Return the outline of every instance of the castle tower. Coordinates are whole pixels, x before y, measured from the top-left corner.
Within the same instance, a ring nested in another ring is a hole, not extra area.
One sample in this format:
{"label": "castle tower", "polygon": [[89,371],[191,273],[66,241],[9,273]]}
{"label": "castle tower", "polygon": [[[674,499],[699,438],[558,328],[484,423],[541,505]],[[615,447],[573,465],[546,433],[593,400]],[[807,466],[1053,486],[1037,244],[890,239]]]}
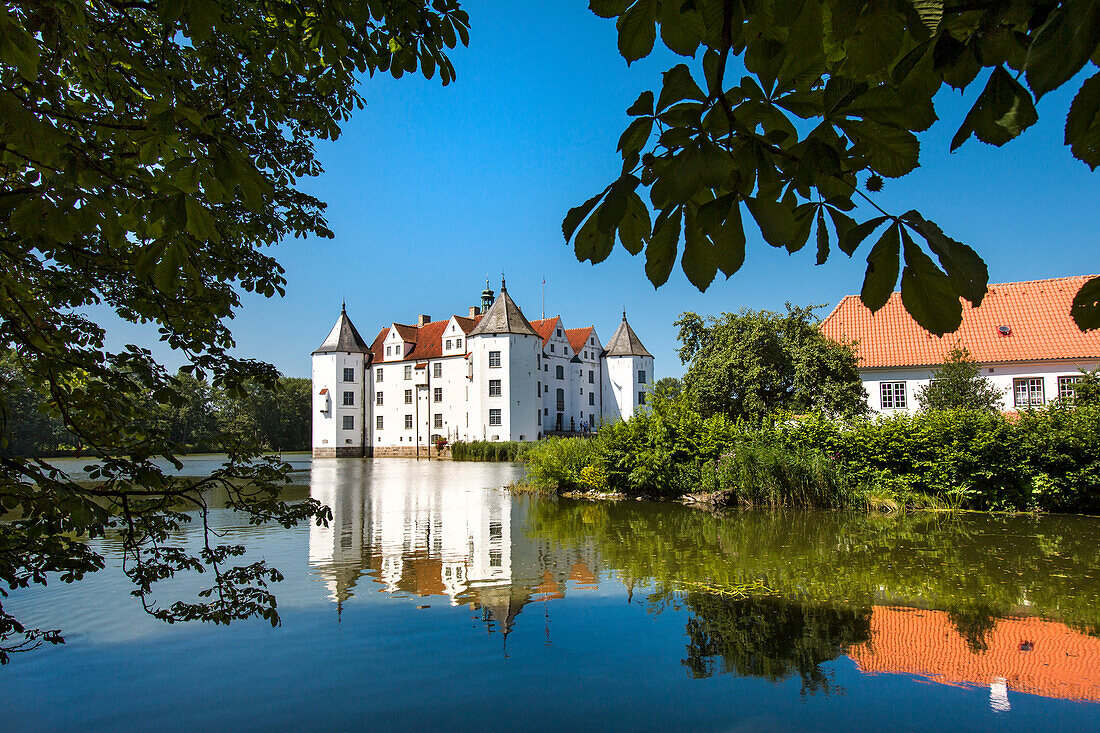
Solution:
{"label": "castle tower", "polygon": [[621,323],[609,341],[602,357],[604,419],[629,419],[637,408],[645,403],[646,394],[653,379],[653,357],[644,346],[627,321],[625,308]]}
{"label": "castle tower", "polygon": [[538,361],[542,340],[507,292],[503,277],[500,295],[492,301],[478,325],[470,331],[467,338],[471,362],[472,380],[469,399],[471,430],[480,425],[480,439],[506,441],[534,441],[539,433],[538,416],[543,401],[534,386],[539,378]]}
{"label": "castle tower", "polygon": [[327,338],[312,354],[313,429],[312,434],[312,452],[314,457],[364,457],[364,447],[370,445],[368,432],[369,408],[367,404],[370,348],[362,338],[346,313],[346,308],[342,305],[340,316]]}

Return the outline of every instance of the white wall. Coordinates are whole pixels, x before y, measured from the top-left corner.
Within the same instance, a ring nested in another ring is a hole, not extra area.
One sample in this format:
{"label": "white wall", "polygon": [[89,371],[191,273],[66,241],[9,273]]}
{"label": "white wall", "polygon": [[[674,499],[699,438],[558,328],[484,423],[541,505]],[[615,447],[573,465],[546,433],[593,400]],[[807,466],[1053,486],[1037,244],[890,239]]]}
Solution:
{"label": "white wall", "polygon": [[[899,411],[914,412],[918,409],[917,394],[919,389],[929,383],[936,369],[924,368],[910,369],[861,369],[860,375],[868,395],[868,404],[873,412],[888,414]],[[1099,362],[1049,361],[983,365],[981,371],[1003,394],[1002,409],[1007,410],[1018,409],[1014,401],[1013,387],[1015,379],[1027,377],[1043,378],[1045,403],[1053,402],[1058,396],[1058,377],[1079,375],[1081,371],[1095,369]],[[881,402],[881,386],[883,382],[905,382],[906,408],[883,408]]]}
{"label": "white wall", "polygon": [[[361,447],[363,438],[364,381],[364,355],[356,353],[315,354],[312,359],[312,444],[314,448]],[[343,370],[346,366],[354,370],[354,380],[350,382],[343,381]],[[343,392],[352,392],[353,404],[347,407],[343,404]],[[353,427],[350,431],[343,428],[343,416],[352,416]],[[325,395],[319,393],[324,389],[328,389]]]}
{"label": "white wall", "polygon": [[[639,392],[648,392],[653,380],[653,357],[633,356],[609,356],[604,358],[605,365],[604,406],[605,419],[629,419],[639,405]],[[638,370],[645,371],[646,381],[642,384],[638,379]]]}

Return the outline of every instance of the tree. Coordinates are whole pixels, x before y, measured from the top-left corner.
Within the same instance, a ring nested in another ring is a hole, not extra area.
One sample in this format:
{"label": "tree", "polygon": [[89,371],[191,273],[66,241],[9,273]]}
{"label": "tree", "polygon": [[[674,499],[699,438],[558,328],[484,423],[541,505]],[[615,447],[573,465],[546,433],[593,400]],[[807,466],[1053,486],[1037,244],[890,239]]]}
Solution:
{"label": "tree", "polygon": [[655,381],[652,387],[652,393],[655,399],[668,399],[673,400],[678,398],[682,392],[682,383],[680,379],[673,377],[664,377]]}
{"label": "tree", "polygon": [[693,313],[684,313],[678,320],[681,361],[688,366],[683,382],[684,395],[706,416],[722,413],[734,418],[758,420],[778,410],[801,412],[816,409],[838,416],[853,416],[866,411],[866,395],[859,377],[855,355],[851,346],[831,341],[821,334],[812,307],[798,307],[787,304],[787,314],[743,309],[737,314],[726,313],[705,319]]}
{"label": "tree", "polygon": [[[251,435],[217,436],[230,455],[224,468],[199,481],[166,475],[152,459],[160,455],[175,463],[179,436],[151,414],[151,404],[186,405],[181,377],[168,374],[146,349],[131,344],[116,352],[105,348],[105,330],[86,314],[90,306],[103,305],[126,321],[156,324],[162,341],[187,359],[186,370],[232,397],[244,396],[247,382],[274,386],[277,372],[268,365],[230,355],[234,342],[227,324],[240,304],[242,290],[270,297],[284,290],[283,270],[264,249],[288,236],[328,236],[323,203],[298,188],[299,179],[320,173],[313,141],[338,137],[341,123],[364,102],[355,87],[362,74],[419,72],[448,84],[455,74],[445,51],[468,41],[468,19],[455,0],[126,0],[41,0],[5,5],[0,14],[0,348],[13,349],[35,399],[84,445],[104,456],[88,483],[77,483],[42,463],[22,458],[0,458],[0,506],[20,518],[0,527],[0,580],[12,588],[43,581],[52,572],[68,583],[103,566],[103,558],[82,540],[115,528],[121,533],[125,571],[147,611],[166,621],[198,619],[221,623],[256,615],[279,623],[269,584],[282,576],[263,562],[231,567],[244,547],[210,540],[196,553],[178,545],[174,532],[192,508],[206,522],[206,488],[225,489],[229,506],[258,522],[324,521],[329,512],[314,501],[287,504],[278,497],[290,466],[257,457],[261,443]],[[156,582],[181,571],[212,571],[211,585],[200,597],[164,605],[153,601]],[[0,607],[0,662],[7,649],[62,639],[56,631],[28,629]],[[4,392],[0,397],[5,415],[23,409]],[[12,441],[5,423],[0,448]]]}
{"label": "tree", "polygon": [[980,365],[974,362],[969,351],[961,345],[956,345],[949,353],[944,363],[934,374],[930,383],[920,388],[917,393],[917,401],[921,408],[927,410],[962,409],[986,412],[996,412],[1000,409],[1003,393],[988,379],[982,376]]}
{"label": "tree", "polygon": [[1073,404],[1078,407],[1100,407],[1100,368],[1082,372],[1080,381],[1074,385],[1074,389]]}
{"label": "tree", "polygon": [[[944,86],[963,90],[978,82],[984,88],[951,141],[952,151],[972,138],[1001,147],[1037,121],[1036,100],[1100,63],[1100,11],[1095,2],[916,0],[889,3],[839,0],[590,0],[590,8],[601,17],[616,19],[619,49],[628,64],[649,55],[659,37],[670,50],[691,60],[664,71],[660,92],[644,91],[626,111],[633,119],[619,139],[622,174],[599,193],[568,212],[562,228],[578,259],[599,263],[609,256],[617,239],[633,255],[645,250],[645,273],[656,288],[666,282],[678,257],[686,277],[703,292],[720,272],[728,278],[740,268],[746,256],[745,211],[767,242],[794,253],[813,239],[818,265],[827,260],[834,245],[849,256],[875,232],[883,229],[869,254],[861,298],[873,312],[884,306],[900,275],[904,307],[926,330],[939,335],[958,329],[963,298],[978,307],[987,291],[988,268],[972,248],[953,239],[917,211],[887,212],[871,198],[887,178],[901,177],[919,167],[920,134],[938,120],[933,98]],[[1094,169],[1100,164],[1100,73],[1094,73],[1080,85],[1066,118],[1065,141],[1072,155]],[[1100,277],[1086,282],[1073,301],[1072,315],[1082,330],[1100,327]],[[655,218],[638,192],[646,187]]]}

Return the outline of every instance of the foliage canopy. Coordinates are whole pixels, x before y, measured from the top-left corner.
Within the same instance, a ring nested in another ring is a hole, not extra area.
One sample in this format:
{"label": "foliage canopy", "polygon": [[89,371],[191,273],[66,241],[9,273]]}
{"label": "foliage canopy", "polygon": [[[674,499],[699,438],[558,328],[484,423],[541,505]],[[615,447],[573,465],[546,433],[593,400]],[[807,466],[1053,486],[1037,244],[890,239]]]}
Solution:
{"label": "foliage canopy", "polygon": [[944,363],[935,372],[930,383],[918,389],[917,400],[922,409],[935,410],[960,409],[987,412],[997,412],[1002,406],[1003,393],[988,379],[981,375],[981,366],[973,361],[969,351],[961,345],[956,345],[949,353]]}
{"label": "foliage canopy", "polygon": [[[166,621],[199,619],[220,623],[258,615],[278,624],[278,612],[267,584],[281,576],[263,562],[230,567],[244,549],[211,536],[197,552],[174,545],[173,532],[193,509],[206,522],[205,489],[224,488],[229,508],[247,512],[254,522],[324,521],[328,511],[315,502],[283,503],[277,490],[289,467],[274,460],[257,460],[260,445],[244,436],[218,436],[230,459],[221,471],[199,481],[171,476],[154,457],[175,464],[179,438],[162,422],[147,419],[150,404],[187,405],[182,377],[168,374],[144,347],[105,348],[105,330],[90,317],[90,307],[104,307],[128,322],[156,324],[163,342],[184,355],[191,373],[233,398],[245,398],[250,385],[273,387],[277,372],[270,366],[230,355],[234,343],[227,324],[247,291],[270,297],[284,290],[283,270],[263,249],[289,236],[331,236],[323,218],[324,204],[298,188],[299,180],[320,173],[312,141],[338,137],[341,123],[364,102],[355,87],[362,74],[417,72],[448,84],[455,76],[446,50],[468,42],[468,17],[455,0],[126,0],[41,0],[0,7],[0,348],[14,350],[27,386],[81,444],[105,457],[88,482],[80,483],[36,460],[0,458],[0,507],[20,518],[0,526],[0,582],[11,588],[44,582],[50,572],[69,582],[103,566],[102,557],[80,538],[97,538],[114,526],[122,533],[126,571],[147,610]],[[156,582],[181,571],[213,571],[212,585],[195,600],[160,603],[155,595]],[[58,632],[28,629],[0,607],[0,639],[6,647],[62,640]],[[25,407],[0,394],[0,444],[11,441],[11,412]]]}
{"label": "foliage canopy", "polygon": [[[956,330],[961,320],[961,298],[978,307],[987,291],[988,271],[978,253],[914,210],[891,214],[865,193],[881,190],[884,178],[900,177],[919,167],[920,134],[938,120],[933,97],[944,87],[962,90],[979,83],[983,89],[950,143],[953,151],[972,137],[990,145],[1003,146],[1037,121],[1036,100],[1090,68],[1067,113],[1064,139],[1072,155],[1094,170],[1100,163],[1100,6],[1094,0],[990,2],[951,0],[870,1],[824,0],[590,0],[590,8],[600,17],[615,18],[620,52],[629,64],[650,54],[658,39],[673,52],[692,60],[665,71],[659,91],[644,91],[626,112],[634,118],[617,142],[623,162],[621,175],[599,193],[568,212],[562,228],[578,259],[599,263],[611,255],[616,239],[633,255],[645,251],[645,273],[656,288],[666,282],[677,261],[693,285],[705,291],[719,271],[728,278],[741,268],[746,256],[745,214],[754,220],[766,242],[794,253],[813,241],[818,265],[826,261],[835,246],[849,256],[876,232],[880,232],[868,254],[861,299],[873,312],[884,306],[900,275],[902,299],[907,310],[926,330],[939,335]],[[1100,327],[1100,277],[1084,284],[1073,303],[1072,315],[1081,329]],[[731,81],[732,57],[739,59],[747,74]],[[654,220],[639,190],[647,189]]]}

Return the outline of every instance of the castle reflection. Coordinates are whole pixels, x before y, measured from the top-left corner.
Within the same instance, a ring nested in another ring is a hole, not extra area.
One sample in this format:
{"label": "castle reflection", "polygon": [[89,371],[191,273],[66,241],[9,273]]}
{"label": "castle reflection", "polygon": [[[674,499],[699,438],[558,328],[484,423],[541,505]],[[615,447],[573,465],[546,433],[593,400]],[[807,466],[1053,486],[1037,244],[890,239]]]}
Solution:
{"label": "castle reflection", "polygon": [[311,526],[309,541],[309,561],[312,574],[326,585],[330,599],[340,607],[364,588],[401,596],[446,597],[451,605],[480,610],[489,630],[507,633],[526,604],[563,598],[567,589],[596,590],[599,572],[593,544],[564,547],[547,539],[532,539],[522,532],[525,500],[500,487],[515,479],[519,468],[500,464],[452,464],[447,474],[454,481],[440,481],[441,473],[411,461],[390,459],[383,461],[345,461],[315,462],[311,477],[310,495],[331,508],[334,516],[328,527]]}

